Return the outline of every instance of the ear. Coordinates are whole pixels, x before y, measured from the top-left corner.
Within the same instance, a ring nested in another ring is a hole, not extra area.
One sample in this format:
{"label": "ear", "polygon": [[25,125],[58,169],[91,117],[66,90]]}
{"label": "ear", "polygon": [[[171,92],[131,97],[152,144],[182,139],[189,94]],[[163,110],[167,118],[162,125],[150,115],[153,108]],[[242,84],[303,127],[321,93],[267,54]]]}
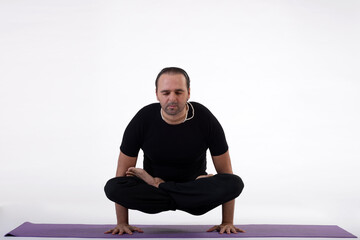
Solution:
{"label": "ear", "polygon": [[155,89],[155,92],[157,100],[160,101],[158,95],[157,89]]}
{"label": "ear", "polygon": [[188,101],[190,98],[190,87],[188,90]]}

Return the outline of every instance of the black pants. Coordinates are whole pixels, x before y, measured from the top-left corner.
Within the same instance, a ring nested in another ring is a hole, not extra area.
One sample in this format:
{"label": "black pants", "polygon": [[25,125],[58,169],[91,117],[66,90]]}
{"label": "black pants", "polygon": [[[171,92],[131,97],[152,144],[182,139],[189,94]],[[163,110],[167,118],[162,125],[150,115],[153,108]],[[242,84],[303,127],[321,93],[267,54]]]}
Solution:
{"label": "black pants", "polygon": [[242,192],[244,185],[240,177],[232,174],[218,174],[212,177],[202,178],[193,181],[182,183],[169,182],[161,183],[158,188],[149,185],[142,180],[136,177],[117,177],[109,180],[105,186],[105,193],[110,200],[117,203],[125,208],[137,210],[147,213],[157,213],[170,210],[181,210],[194,215],[201,215],[211,210],[220,205],[236,198]]}

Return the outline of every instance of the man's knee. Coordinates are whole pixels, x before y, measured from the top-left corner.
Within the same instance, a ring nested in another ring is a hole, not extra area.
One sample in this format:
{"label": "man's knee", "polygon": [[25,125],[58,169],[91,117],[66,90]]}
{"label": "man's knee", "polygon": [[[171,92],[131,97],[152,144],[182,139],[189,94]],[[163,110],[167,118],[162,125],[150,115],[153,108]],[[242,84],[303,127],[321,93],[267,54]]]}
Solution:
{"label": "man's knee", "polygon": [[110,179],[106,184],[104,188],[105,193],[108,198],[112,201],[117,202],[120,200],[121,196],[127,196],[128,191],[136,184],[136,180],[135,178],[127,177],[117,177]]}
{"label": "man's knee", "polygon": [[228,195],[230,199],[234,199],[240,195],[244,187],[244,184],[242,180],[239,176],[232,174],[217,174],[216,176],[219,180],[220,181],[222,186],[221,191],[223,191],[222,195],[223,194]]}
{"label": "man's knee", "polygon": [[239,196],[243,190],[244,186],[244,184],[242,180],[239,176],[235,175],[232,175],[232,179],[231,181],[234,188],[234,192],[236,193],[236,196]]}
{"label": "man's knee", "polygon": [[131,209],[138,210],[147,213],[158,213],[163,211],[172,210],[176,209],[174,201],[171,199],[167,193],[159,189],[149,185],[142,180],[136,177],[118,177],[109,180],[106,184],[104,188],[106,196],[112,201],[126,208]]}
{"label": "man's knee", "polygon": [[112,202],[116,194],[116,188],[117,190],[116,184],[117,186],[116,182],[116,178],[113,178],[109,180],[108,181],[105,185],[104,190],[107,197],[109,199],[110,199]]}

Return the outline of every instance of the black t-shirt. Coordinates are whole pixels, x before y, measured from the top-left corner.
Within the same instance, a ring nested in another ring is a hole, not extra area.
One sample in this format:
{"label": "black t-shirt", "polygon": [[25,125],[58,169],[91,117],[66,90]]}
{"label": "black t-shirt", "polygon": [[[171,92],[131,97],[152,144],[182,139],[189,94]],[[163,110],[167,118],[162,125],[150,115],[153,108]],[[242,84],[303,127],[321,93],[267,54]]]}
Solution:
{"label": "black t-shirt", "polygon": [[195,102],[191,102],[194,110],[189,106],[188,118],[193,117],[193,118],[177,125],[171,125],[165,122],[162,118],[160,112],[161,107],[159,103],[150,104],[141,109],[130,122],[125,131],[120,149],[123,153],[134,158],[138,155],[140,148],[144,153],[144,160],[143,165],[145,170],[154,177],[159,177],[166,181],[171,181],[182,182],[194,180],[197,176],[206,174],[206,152],[208,148],[212,156],[217,156],[225,153],[228,149],[224,132],[220,124],[213,114],[204,106]]}

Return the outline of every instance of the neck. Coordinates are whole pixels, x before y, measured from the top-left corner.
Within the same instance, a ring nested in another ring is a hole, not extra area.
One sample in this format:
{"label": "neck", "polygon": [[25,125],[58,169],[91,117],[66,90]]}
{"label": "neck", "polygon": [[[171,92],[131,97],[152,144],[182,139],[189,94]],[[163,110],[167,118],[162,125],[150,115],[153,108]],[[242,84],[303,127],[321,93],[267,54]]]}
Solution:
{"label": "neck", "polygon": [[187,104],[183,111],[175,115],[171,115],[167,114],[161,107],[161,111],[160,111],[162,119],[167,123],[173,125],[175,125],[180,124],[184,122],[187,116],[188,111],[188,107]]}

